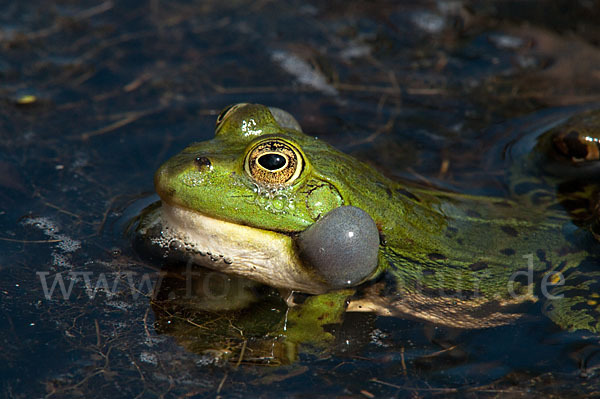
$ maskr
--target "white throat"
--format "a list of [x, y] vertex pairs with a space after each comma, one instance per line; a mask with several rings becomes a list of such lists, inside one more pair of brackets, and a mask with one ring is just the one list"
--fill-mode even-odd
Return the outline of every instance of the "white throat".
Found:
[[284, 234], [237, 224], [209, 217], [193, 211], [167, 204], [163, 201], [161, 207], [164, 245], [176, 241], [184, 245], [196, 263], [211, 269], [248, 278], [271, 286], [301, 291], [306, 293], [317, 294], [327, 291], [326, 285], [313, 273], [303, 265], [296, 252], [292, 238]]

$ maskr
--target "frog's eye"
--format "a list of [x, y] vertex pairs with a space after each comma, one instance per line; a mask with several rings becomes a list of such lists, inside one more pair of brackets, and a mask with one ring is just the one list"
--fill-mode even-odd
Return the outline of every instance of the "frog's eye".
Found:
[[268, 139], [256, 143], [250, 150], [245, 160], [245, 170], [255, 181], [261, 184], [272, 185], [286, 185], [290, 184], [300, 176], [303, 168], [303, 159], [299, 151], [292, 145], [282, 140], [276, 139]]
[[239, 103], [237, 104], [229, 105], [221, 111], [217, 118], [216, 123], [217, 127], [224, 119], [226, 119], [228, 115], [232, 114], [235, 110], [245, 105], [247, 105], [247, 103]]
[[563, 132], [554, 136], [553, 139], [553, 143], [556, 150], [562, 155], [568, 158], [572, 163], [576, 164], [586, 162], [597, 162], [600, 158], [600, 138], [591, 135], [587, 135], [576, 130], [571, 130], [568, 132]]

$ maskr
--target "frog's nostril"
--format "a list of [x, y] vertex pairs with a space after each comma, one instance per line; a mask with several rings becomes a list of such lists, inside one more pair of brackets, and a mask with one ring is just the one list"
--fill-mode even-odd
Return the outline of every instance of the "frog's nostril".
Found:
[[195, 162], [199, 170], [208, 170], [212, 169], [212, 165], [211, 162], [209, 158], [202, 156], [200, 156], [195, 158]]

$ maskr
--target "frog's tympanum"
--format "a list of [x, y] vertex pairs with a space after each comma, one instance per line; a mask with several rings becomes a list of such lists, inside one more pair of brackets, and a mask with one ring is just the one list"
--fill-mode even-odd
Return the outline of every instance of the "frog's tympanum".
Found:
[[224, 110], [217, 118], [215, 137], [209, 141], [193, 144], [166, 162], [155, 174], [155, 186], [162, 203], [145, 213], [136, 233], [166, 253], [175, 254], [198, 265], [267, 286], [282, 293], [301, 293], [302, 301], [288, 300], [278, 312], [286, 316], [275, 329], [280, 340], [319, 346], [332, 337], [327, 327], [340, 322], [344, 312], [369, 312], [381, 315], [416, 318], [458, 328], [486, 328], [511, 323], [522, 314], [522, 306], [538, 302], [546, 315], [563, 329], [600, 333], [600, 273], [598, 183], [600, 175], [600, 113], [587, 111], [564, 120], [530, 140], [529, 148], [521, 155], [512, 157], [508, 170], [511, 194], [503, 197], [469, 195], [411, 183], [394, 182], [366, 164], [301, 131], [298, 122], [284, 110], [251, 104], [238, 104]]

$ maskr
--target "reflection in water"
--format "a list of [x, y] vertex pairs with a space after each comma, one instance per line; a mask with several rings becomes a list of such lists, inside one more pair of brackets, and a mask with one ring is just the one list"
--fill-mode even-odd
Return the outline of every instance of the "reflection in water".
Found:
[[[158, 333], [173, 336], [180, 345], [193, 352], [203, 355], [203, 361], [208, 364], [230, 361], [234, 363], [254, 363], [270, 365], [288, 364], [297, 360], [299, 353], [321, 356], [352, 354], [371, 340], [375, 318], [374, 314], [358, 313], [340, 314], [345, 309], [329, 308], [322, 303], [339, 303], [330, 296], [308, 296], [300, 294], [288, 294], [290, 308], [276, 289], [243, 278], [232, 276], [195, 266], [188, 262], [185, 266], [163, 268], [156, 285], [152, 307], [156, 317], [155, 328]], [[323, 314], [305, 313], [297, 303], [306, 303], [311, 301], [323, 310]]]
[[162, 270], [152, 303], [152, 308], [156, 316], [155, 328], [158, 333], [171, 335], [183, 346], [190, 351], [204, 355], [207, 363], [216, 363], [228, 360], [243, 360], [243, 362], [276, 364], [284, 361], [282, 341], [277, 332], [281, 330], [285, 321], [286, 305], [276, 291], [271, 288], [246, 279], [230, 276], [189, 264], [185, 266]]

